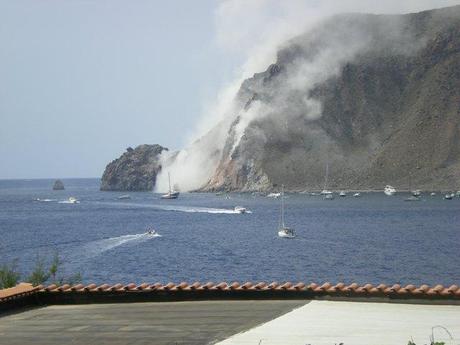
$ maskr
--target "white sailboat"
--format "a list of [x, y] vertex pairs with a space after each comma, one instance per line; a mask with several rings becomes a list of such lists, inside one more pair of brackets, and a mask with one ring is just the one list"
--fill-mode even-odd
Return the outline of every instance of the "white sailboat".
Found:
[[281, 207], [280, 222], [278, 232], [278, 236], [282, 238], [295, 238], [295, 230], [291, 228], [285, 226], [284, 215], [284, 185], [282, 185], [281, 198]]
[[327, 189], [328, 181], [329, 169], [329, 165], [327, 161], [326, 163], [326, 169], [325, 176], [324, 187], [322, 191], [321, 190], [321, 195], [325, 196], [325, 199], [333, 200], [333, 193]]
[[161, 198], [164, 199], [177, 199], [180, 193], [178, 191], [174, 191], [171, 187], [170, 173], [168, 171], [168, 180], [169, 186], [168, 193], [162, 195]]

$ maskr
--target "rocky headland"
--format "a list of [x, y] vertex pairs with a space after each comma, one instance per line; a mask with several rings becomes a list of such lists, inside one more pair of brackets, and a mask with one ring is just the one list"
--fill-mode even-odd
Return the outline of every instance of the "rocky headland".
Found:
[[161, 168], [159, 157], [162, 152], [168, 149], [159, 145], [149, 145], [145, 144], [136, 147], [135, 149], [129, 148], [118, 158], [109, 163], [106, 167], [102, 177], [100, 189], [104, 191], [148, 191], [153, 190], [156, 181], [156, 177]]
[[[196, 189], [203, 191], [264, 191], [277, 190], [282, 183], [290, 191], [321, 190], [324, 182], [325, 166], [329, 165], [329, 189], [381, 190], [388, 183], [399, 189], [415, 188], [445, 190], [460, 188], [460, 5], [412, 14], [399, 15], [343, 14], [326, 20], [314, 29], [287, 42], [281, 47], [273, 64], [243, 82], [236, 96], [232, 113], [227, 114], [228, 118], [198, 140], [196, 146], [214, 164], [207, 180], [200, 181]], [[149, 190], [153, 187], [156, 175], [161, 167], [157, 158], [164, 148], [158, 145], [142, 145], [109, 164], [103, 177], [102, 190]], [[224, 133], [222, 146], [215, 139], [217, 133]], [[173, 163], [165, 163], [172, 172], [175, 176]]]

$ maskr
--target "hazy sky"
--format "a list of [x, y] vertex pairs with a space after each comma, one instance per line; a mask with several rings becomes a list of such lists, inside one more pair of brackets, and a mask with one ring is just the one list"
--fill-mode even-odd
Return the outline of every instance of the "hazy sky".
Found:
[[[280, 4], [272, 0], [225, 1], [209, 0], [131, 1], [123, 0], [0, 0], [0, 178], [79, 177], [100, 177], [107, 162], [119, 156], [129, 146], [133, 147], [143, 143], [156, 143], [175, 149], [181, 148], [190, 137], [207, 104], [211, 103], [221, 88], [234, 77], [235, 69], [243, 63], [247, 57], [241, 50], [248, 50], [254, 42], [253, 38], [263, 39], [264, 26], [270, 27], [272, 20], [277, 20]], [[392, 1], [402, 11], [450, 5], [460, 2], [453, 0], [422, 0]], [[326, 4], [326, 8], [335, 7], [334, 1], [300, 0], [287, 0], [282, 4], [300, 4], [313, 7]], [[351, 9], [365, 2], [372, 8], [372, 1], [337, 1], [349, 4]], [[268, 10], [260, 11], [265, 6]]]

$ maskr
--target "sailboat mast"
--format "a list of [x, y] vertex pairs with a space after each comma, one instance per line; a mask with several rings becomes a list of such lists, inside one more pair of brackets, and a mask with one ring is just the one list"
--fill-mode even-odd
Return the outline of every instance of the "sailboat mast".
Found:
[[281, 225], [283, 229], [285, 228], [284, 215], [284, 185], [282, 185], [281, 202]]
[[170, 174], [168, 171], [168, 179], [169, 189], [169, 193], [171, 193], [171, 185], [170, 178]]
[[325, 177], [324, 188], [322, 189], [327, 190], [328, 179], [329, 169], [328, 160], [326, 163], [326, 170]]

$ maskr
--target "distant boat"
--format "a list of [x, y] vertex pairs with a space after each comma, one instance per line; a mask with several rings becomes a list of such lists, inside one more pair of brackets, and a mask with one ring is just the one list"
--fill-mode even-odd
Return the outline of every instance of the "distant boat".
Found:
[[421, 191], [419, 190], [415, 190], [413, 191], [412, 192], [412, 196], [417, 197], [421, 196]]
[[76, 204], [81, 202], [74, 197], [69, 197], [68, 199], [68, 203], [72, 204]]
[[131, 198], [131, 196], [127, 194], [123, 195], [122, 195], [117, 198], [120, 200], [132, 199]]
[[357, 192], [358, 193], [354, 193], [353, 196], [354, 197], [361, 197], [361, 193]]
[[272, 198], [276, 198], [280, 197], [281, 193], [269, 193], [267, 196], [267, 197]]
[[282, 185], [281, 199], [281, 203], [280, 222], [278, 232], [278, 236], [282, 238], [295, 238], [295, 230], [291, 228], [287, 227], [286, 227], [284, 219], [284, 185]]
[[150, 227], [148, 229], [147, 227], [146, 235], [149, 236], [153, 237], [158, 236], [159, 236], [158, 232], [154, 229]]
[[244, 207], [240, 206], [236, 206], [234, 209], [235, 212], [240, 213], [242, 214], [247, 213], [247, 209]]
[[[325, 178], [324, 183], [324, 187], [322, 191], [321, 190], [321, 195], [332, 195], [332, 191], [330, 191], [327, 189], [328, 181], [329, 169], [329, 165], [327, 161], [326, 163]], [[330, 198], [328, 199], [332, 199], [334, 198]]]
[[334, 196], [331, 192], [330, 194], [325, 194], [323, 198], [325, 200], [334, 200]]
[[162, 195], [161, 198], [164, 199], [176, 199], [178, 198], [180, 193], [177, 191], [172, 190], [171, 187], [170, 174], [168, 171], [168, 180], [169, 186], [168, 193]]
[[393, 187], [389, 185], [386, 185], [384, 189], [384, 193], [389, 196], [391, 196], [395, 194], [396, 193], [396, 189]]
[[346, 195], [347, 195], [345, 191], [340, 191], [339, 196], [342, 197], [346, 197]]
[[455, 195], [454, 193], [447, 193], [444, 197], [444, 199], [448, 200], [452, 200]]
[[430, 195], [431, 196], [435, 196], [437, 194], [435, 192], [431, 192]]

